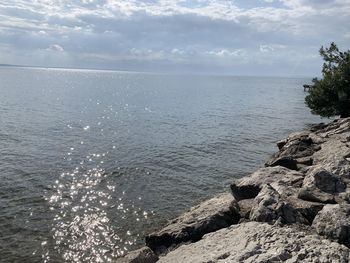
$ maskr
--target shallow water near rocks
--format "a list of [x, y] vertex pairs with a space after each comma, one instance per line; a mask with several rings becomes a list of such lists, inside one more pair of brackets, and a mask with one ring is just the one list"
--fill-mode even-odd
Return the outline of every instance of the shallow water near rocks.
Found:
[[0, 67], [0, 76], [0, 262], [106, 262], [140, 246], [146, 233], [158, 228], [165, 222], [201, 200], [228, 189], [229, 182], [246, 174], [261, 166], [271, 153], [276, 150], [274, 142], [291, 132], [320, 121], [318, 117], [312, 116], [304, 104], [304, 94], [302, 86], [310, 79], [209, 76], [183, 76], [105, 71]]

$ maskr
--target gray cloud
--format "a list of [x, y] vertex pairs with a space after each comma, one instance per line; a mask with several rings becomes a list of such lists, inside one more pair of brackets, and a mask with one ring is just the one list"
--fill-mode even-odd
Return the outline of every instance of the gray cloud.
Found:
[[188, 71], [255, 75], [262, 74], [279, 74], [283, 75], [300, 74], [316, 75], [319, 71], [320, 59], [317, 52], [320, 46], [335, 40], [341, 47], [347, 48], [350, 37], [349, 21], [350, 5], [348, 0], [321, 1], [309, 0], [251, 0], [247, 1], [205, 0], [188, 1], [176, 0], [151, 0], [145, 1], [131, 0], [119, 1], [105, 0], [75, 1], [62, 0], [58, 1], [40, 0], [34, 2], [23, 0], [15, 0], [10, 3], [0, 3], [0, 48], [2, 63], [6, 63], [51, 66], [109, 68], [132, 70]]

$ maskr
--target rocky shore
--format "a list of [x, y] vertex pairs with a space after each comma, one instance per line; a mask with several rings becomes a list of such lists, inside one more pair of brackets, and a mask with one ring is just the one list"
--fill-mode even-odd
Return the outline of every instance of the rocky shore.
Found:
[[276, 142], [279, 150], [264, 166], [252, 174], [232, 182], [231, 193], [220, 194], [200, 204], [172, 221], [162, 229], [147, 236], [145, 247], [130, 253], [123, 258], [118, 259], [117, 262], [147, 263], [162, 262], [166, 263], [179, 262], [284, 262], [350, 262], [350, 118], [336, 120], [328, 124], [319, 124], [307, 130], [291, 134], [286, 139]]

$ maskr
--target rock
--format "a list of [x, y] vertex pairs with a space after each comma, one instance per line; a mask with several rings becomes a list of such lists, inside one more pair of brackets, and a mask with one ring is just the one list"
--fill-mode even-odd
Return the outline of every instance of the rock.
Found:
[[320, 136], [314, 133], [310, 133], [309, 136], [309, 137], [312, 141], [312, 143], [317, 144], [321, 144], [325, 142], [326, 140], [327, 139], [323, 138]]
[[310, 157], [301, 157], [303, 158], [298, 158], [296, 159], [296, 163], [300, 165], [300, 164], [302, 165], [311, 166], [313, 163], [313, 159]]
[[158, 256], [154, 254], [154, 253], [150, 248], [146, 247], [143, 247], [139, 249], [134, 251], [129, 252], [128, 254], [121, 258], [119, 258], [114, 262], [119, 263], [153, 263], [157, 262], [158, 258]]
[[328, 126], [324, 123], [318, 123], [320, 124], [313, 125], [310, 127], [310, 131], [314, 132], [317, 131], [321, 130], [327, 127]]
[[304, 131], [294, 132], [290, 134], [289, 135], [287, 139], [288, 142], [299, 141], [305, 139], [307, 139], [310, 133], [310, 131], [306, 130], [302, 130]]
[[287, 143], [287, 139], [282, 139], [284, 140], [281, 140], [276, 143], [278, 148], [281, 149], [282, 149], [285, 144]]
[[266, 222], [274, 222], [277, 220], [284, 224], [299, 223], [305, 224], [309, 224], [308, 219], [299, 211], [290, 204], [287, 199], [283, 201], [278, 191], [268, 184], [265, 184], [262, 189], [258, 195], [253, 202], [253, 206], [250, 213], [249, 219], [253, 221]]
[[236, 180], [231, 184], [231, 188], [233, 195], [237, 201], [244, 199], [251, 199], [256, 197], [259, 193], [262, 187], [262, 185], [275, 182], [280, 182], [290, 186], [296, 185], [302, 182], [304, 175], [298, 172], [290, 170], [286, 168], [279, 166], [271, 167], [261, 168], [249, 176]]
[[333, 195], [325, 193], [315, 190], [304, 189], [300, 189], [298, 196], [298, 198], [299, 198], [306, 201], [315, 202], [326, 204], [333, 204], [337, 203]]
[[323, 203], [326, 204], [334, 204], [336, 203], [335, 198], [333, 195], [323, 192], [319, 191], [320, 190], [303, 188], [299, 190], [298, 198], [299, 198], [306, 201]]
[[350, 150], [349, 146], [345, 143], [341, 142], [338, 138], [332, 138], [321, 144], [321, 149], [313, 154], [313, 161], [316, 166], [318, 164], [323, 165], [327, 163], [331, 163], [337, 161], [341, 161], [346, 160], [346, 158], [350, 156]]
[[323, 129], [317, 132], [321, 137], [326, 138], [333, 137], [331, 136], [348, 133], [350, 130], [350, 118], [342, 118], [344, 119], [339, 119], [329, 124]]
[[243, 199], [238, 202], [239, 210], [241, 218], [245, 219], [249, 219], [249, 217], [254, 201], [254, 199]]
[[341, 205], [337, 204], [335, 205], [326, 205], [318, 214], [315, 218], [312, 225], [316, 230], [318, 234], [325, 236], [330, 239], [346, 245], [350, 246], [350, 204], [343, 204]]
[[[319, 211], [323, 208], [324, 204], [317, 202], [306, 201], [298, 198], [299, 188], [295, 187], [291, 187], [282, 183], [276, 182], [270, 185], [278, 192], [280, 196], [280, 200], [284, 203], [286, 208], [292, 208], [295, 212], [292, 213], [298, 215], [299, 219], [294, 222], [302, 222], [303, 224], [307, 224], [311, 225], [315, 217]], [[284, 222], [293, 222], [293, 220], [288, 219]], [[285, 212], [286, 216], [287, 216], [291, 213]], [[300, 214], [302, 217], [301, 219]], [[306, 219], [307, 221], [303, 220]]]
[[341, 199], [338, 203], [341, 203], [341, 200], [342, 200], [346, 203], [350, 204], [350, 189], [348, 189], [347, 192], [344, 192], [339, 194], [339, 198]]
[[300, 168], [297, 164], [307, 165], [312, 165], [312, 160], [310, 157], [317, 151], [321, 149], [319, 145], [314, 143], [314, 139], [320, 142], [322, 140], [317, 140], [315, 133], [310, 138], [309, 135], [312, 134], [308, 131], [303, 131], [303, 132], [291, 134], [287, 139], [279, 142], [278, 145], [280, 151], [272, 156], [269, 161], [265, 162], [265, 166], [275, 166], [279, 165], [293, 170], [299, 170]]
[[266, 162], [265, 166], [272, 166], [270, 167], [278, 166], [282, 166], [289, 169], [294, 170], [298, 170], [297, 161], [291, 157], [287, 156], [289, 157], [279, 157], [273, 158], [267, 162]]
[[327, 193], [334, 194], [341, 192], [345, 192], [346, 186], [341, 177], [337, 175], [333, 174], [323, 168], [324, 167], [317, 166], [314, 169], [310, 170], [304, 179], [302, 188], [316, 188], [322, 191]]
[[337, 243], [326, 240], [317, 235], [309, 234], [309, 229], [301, 230], [293, 226], [281, 227], [264, 223], [251, 222], [232, 226], [204, 236], [203, 239], [195, 243], [184, 245], [169, 253], [159, 259], [158, 263], [174, 263], [182, 262], [201, 263], [208, 262], [212, 263], [223, 262], [243, 262], [247, 263], [264, 262], [329, 262], [338, 263], [336, 262], [348, 263], [350, 250], [346, 247]]
[[309, 170], [303, 182], [302, 188], [300, 190], [298, 197], [304, 200], [311, 201], [315, 201], [323, 203], [336, 203], [335, 196], [342, 192], [346, 191], [346, 185], [340, 176], [333, 174], [326, 170], [321, 166], [315, 166], [313, 169]]
[[344, 180], [349, 180], [350, 178], [350, 161], [346, 159], [333, 159], [326, 161], [319, 166], [321, 166], [326, 170], [333, 174], [338, 175]]
[[273, 222], [271, 221], [277, 220], [278, 216], [277, 208], [279, 201], [280, 196], [276, 190], [268, 184], [264, 184], [262, 188], [258, 195], [255, 198], [253, 202], [253, 206], [250, 213], [249, 219], [253, 221], [266, 222]]
[[176, 246], [181, 243], [198, 241], [204, 234], [215, 231], [219, 229], [227, 227], [238, 222], [240, 218], [238, 205], [230, 193], [224, 193], [204, 202], [170, 222], [166, 227], [159, 231], [151, 234], [146, 237], [146, 245], [158, 254], [160, 254]]

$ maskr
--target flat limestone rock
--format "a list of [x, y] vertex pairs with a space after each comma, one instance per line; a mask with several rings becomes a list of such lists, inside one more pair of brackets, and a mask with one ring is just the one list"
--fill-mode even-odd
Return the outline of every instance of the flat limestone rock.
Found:
[[264, 223], [252, 222], [248, 222], [232, 226], [204, 236], [203, 239], [195, 243], [184, 245], [169, 253], [159, 259], [158, 263], [168, 263], [189, 262], [193, 263], [242, 262], [246, 263], [265, 262], [317, 262], [348, 263], [350, 258], [350, 249], [337, 243], [324, 239], [317, 235], [308, 234], [306, 231], [299, 230], [295, 227], [290, 226], [286, 227], [281, 227]]
[[177, 246], [181, 243], [198, 241], [203, 235], [229, 226], [238, 223], [240, 217], [238, 205], [230, 193], [225, 193], [217, 196], [202, 203], [197, 206], [192, 208], [187, 212], [172, 221], [164, 228], [157, 232], [151, 234], [146, 237], [146, 245], [159, 254], [160, 254]]
[[326, 205], [317, 215], [314, 220], [312, 225], [316, 230], [318, 234], [325, 236], [330, 239], [334, 240], [345, 245], [350, 246], [350, 204], [343, 204], [341, 205], [337, 204], [335, 205]]
[[280, 182], [285, 184], [289, 186], [294, 186], [294, 185], [302, 182], [304, 175], [296, 171], [291, 170], [284, 167], [278, 166], [273, 167], [269, 167], [261, 168], [249, 176], [239, 179], [235, 181], [231, 184], [231, 188], [233, 195], [237, 201], [244, 199], [251, 199], [256, 197], [259, 193], [261, 189], [263, 184], [270, 184], [276, 182]]
[[147, 247], [143, 247], [139, 249], [134, 251], [129, 252], [126, 256], [125, 256], [116, 260], [115, 263], [153, 263], [157, 262], [158, 258], [158, 256], [154, 254], [154, 252], [149, 248]]

